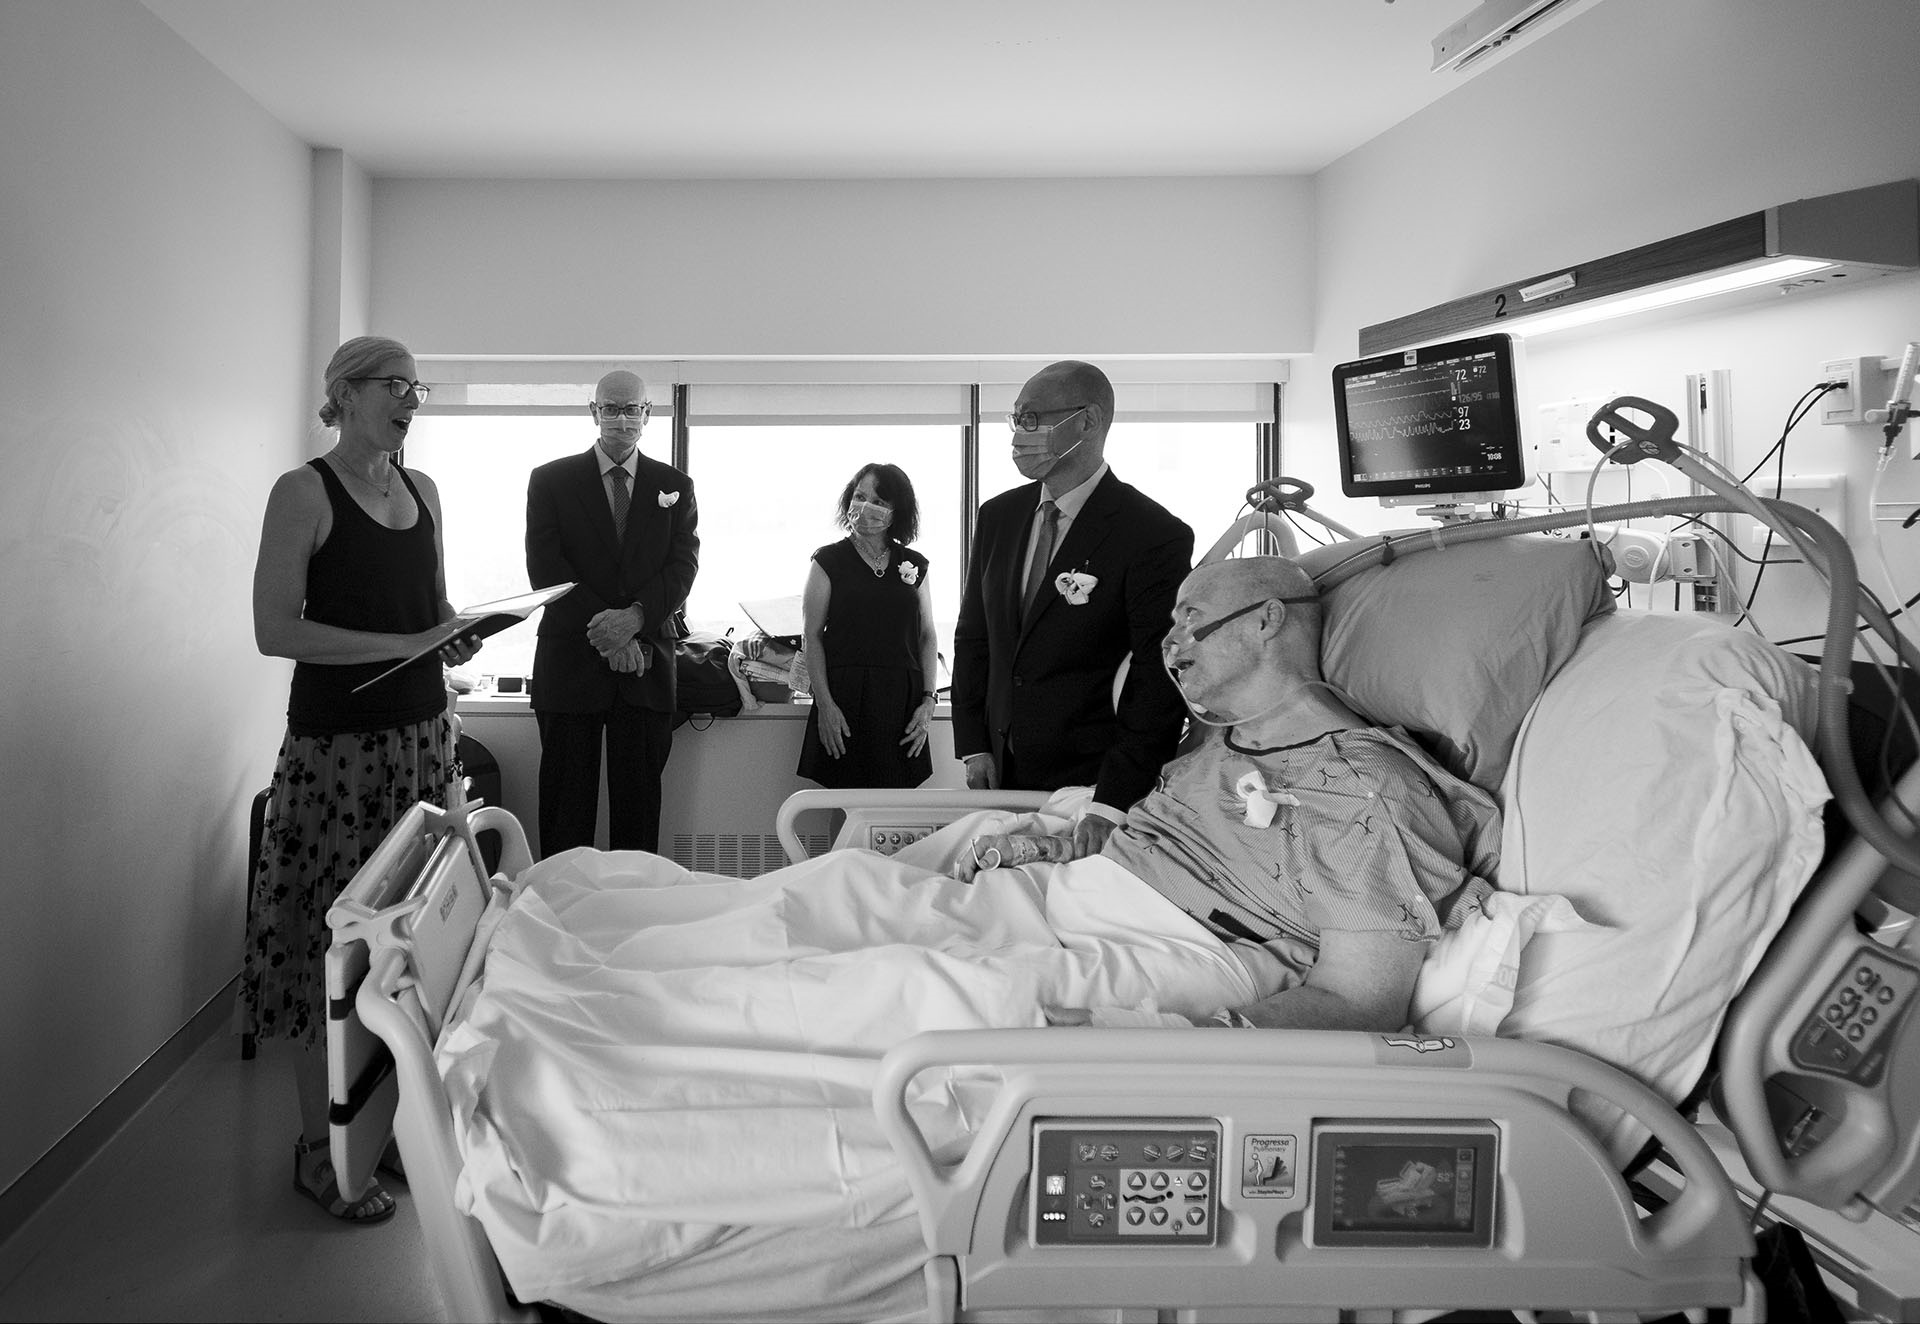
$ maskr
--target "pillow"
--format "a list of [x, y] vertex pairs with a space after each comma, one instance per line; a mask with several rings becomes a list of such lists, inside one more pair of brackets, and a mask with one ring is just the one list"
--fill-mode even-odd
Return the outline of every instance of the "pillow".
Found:
[[[1498, 791], [1520, 725], [1537, 697], [1573, 652], [1586, 622], [1615, 608], [1590, 542], [1539, 535], [1518, 535], [1457, 544], [1441, 550], [1411, 553], [1357, 575], [1325, 592], [1322, 671], [1360, 713], [1381, 725], [1402, 727], [1422, 743], [1449, 771], [1491, 792]], [[1310, 574], [1322, 572], [1353, 553], [1353, 543], [1310, 550], [1298, 559]]]
[[1410, 1004], [1409, 1017], [1416, 1031], [1424, 1035], [1495, 1035], [1513, 1005], [1522, 953], [1536, 933], [1572, 931], [1588, 927], [1565, 897], [1548, 894], [1525, 896], [1496, 890], [1457, 927], [1444, 930], [1422, 963]]
[[[1537, 932], [1520, 956], [1519, 985], [1499, 1034], [1573, 1047], [1628, 1071], [1670, 1100], [1683, 1099], [1702, 1074], [1728, 1004], [1743, 985], [1822, 857], [1825, 783], [1803, 736], [1813, 730], [1817, 673], [1777, 648], [1710, 617], [1621, 611], [1590, 623], [1577, 651], [1542, 694], [1519, 735], [1501, 796], [1505, 811], [1499, 884], [1505, 892], [1564, 894], [1592, 928]], [[1630, 1154], [1645, 1133], [1607, 1109], [1584, 1110], [1618, 1157]]]

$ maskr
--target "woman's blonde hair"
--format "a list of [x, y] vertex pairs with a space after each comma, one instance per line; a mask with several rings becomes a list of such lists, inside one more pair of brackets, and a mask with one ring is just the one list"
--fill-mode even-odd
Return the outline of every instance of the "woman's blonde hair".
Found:
[[341, 414], [338, 387], [351, 378], [367, 375], [381, 364], [397, 356], [411, 356], [411, 351], [403, 344], [391, 338], [367, 335], [349, 339], [336, 349], [324, 372], [325, 400], [318, 412], [320, 420], [328, 427], [336, 426]]

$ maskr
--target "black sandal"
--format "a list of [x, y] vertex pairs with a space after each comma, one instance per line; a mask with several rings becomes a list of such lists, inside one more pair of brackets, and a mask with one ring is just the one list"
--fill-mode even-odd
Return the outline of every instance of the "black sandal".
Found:
[[370, 1226], [385, 1222], [397, 1212], [397, 1201], [376, 1183], [358, 1202], [349, 1204], [341, 1195], [329, 1155], [316, 1170], [316, 1176], [324, 1175], [324, 1185], [317, 1189], [303, 1180], [302, 1163], [304, 1158], [329, 1146], [329, 1140], [310, 1141], [296, 1140], [292, 1186], [298, 1193], [313, 1201], [333, 1217], [357, 1225]]

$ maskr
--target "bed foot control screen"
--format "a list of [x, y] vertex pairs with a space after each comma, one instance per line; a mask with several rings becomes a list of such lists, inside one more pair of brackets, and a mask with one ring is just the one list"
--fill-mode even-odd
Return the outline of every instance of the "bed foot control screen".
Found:
[[1034, 1246], [1076, 1246], [1166, 1244], [1214, 1246], [1218, 1222], [1219, 1122], [1207, 1118], [1158, 1121], [1087, 1119], [1035, 1123], [1030, 1176], [1030, 1239]]

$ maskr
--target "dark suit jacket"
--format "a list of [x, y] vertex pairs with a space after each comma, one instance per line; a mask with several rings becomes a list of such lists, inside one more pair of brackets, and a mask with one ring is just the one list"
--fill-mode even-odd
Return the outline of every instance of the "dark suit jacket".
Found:
[[[1041, 483], [1030, 483], [987, 501], [979, 510], [955, 636], [952, 696], [955, 752], [992, 751], [1003, 770], [1010, 735], [1020, 782], [1029, 790], [1091, 784], [1100, 802], [1125, 810], [1154, 787], [1160, 768], [1175, 753], [1187, 708], [1161, 666], [1160, 647], [1180, 583], [1190, 568], [1194, 536], [1187, 525], [1108, 470], [1066, 532], [1050, 564], [1050, 572], [1081, 571], [1098, 579], [1085, 604], [1072, 605], [1049, 584], [1026, 621], [1019, 618], [1022, 570]], [[1132, 663], [1116, 709], [1111, 685], [1120, 662], [1131, 654]]]
[[[556, 712], [599, 712], [611, 709], [616, 700], [655, 711], [673, 711], [675, 694], [675, 642], [687, 633], [681, 611], [696, 574], [698, 560], [697, 507], [690, 478], [673, 467], [639, 454], [625, 536], [616, 544], [612, 515], [594, 449], [536, 467], [529, 477], [526, 528], [527, 566], [534, 589], [573, 580], [580, 586], [544, 608], [538, 632], [530, 701], [536, 710]], [[599, 611], [638, 603], [644, 610], [641, 638], [651, 654], [645, 675], [615, 673], [586, 639], [587, 624]], [[661, 494], [677, 494], [672, 505], [661, 507]]]

